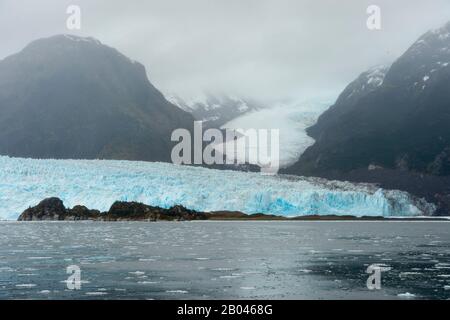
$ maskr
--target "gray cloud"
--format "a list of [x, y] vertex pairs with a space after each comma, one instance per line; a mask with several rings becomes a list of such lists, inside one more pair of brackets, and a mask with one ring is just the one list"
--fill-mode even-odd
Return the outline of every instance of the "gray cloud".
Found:
[[[106, 44], [116, 48], [131, 58], [142, 62], [147, 68], [150, 80], [165, 93], [177, 93], [183, 96], [191, 96], [203, 91], [221, 92], [274, 100], [291, 97], [301, 98], [337, 92], [361, 72], [374, 65], [392, 62], [397, 57], [423, 33], [429, 29], [439, 27], [450, 19], [450, 0], [423, 1], [419, 0], [334, 0], [137, 0], [133, 1], [89, 0], [0, 0], [0, 59], [20, 50], [30, 41], [59, 33], [72, 33], [83, 36], [93, 36]], [[70, 32], [65, 28], [66, 9], [69, 4], [78, 4], [82, 10], [82, 29], [78, 32]], [[379, 5], [382, 10], [382, 31], [369, 31], [366, 27], [366, 8], [371, 4]]]

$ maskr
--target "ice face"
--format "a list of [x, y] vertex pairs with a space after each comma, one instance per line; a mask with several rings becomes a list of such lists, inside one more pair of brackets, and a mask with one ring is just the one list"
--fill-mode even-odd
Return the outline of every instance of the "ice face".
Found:
[[418, 202], [405, 192], [381, 190], [367, 184], [354, 184], [288, 176], [264, 176], [258, 173], [215, 170], [196, 167], [179, 166], [163, 163], [93, 160], [38, 160], [18, 158], [0, 157], [0, 219], [16, 219], [23, 210], [38, 203], [44, 198], [54, 196], [61, 198], [66, 206], [84, 205], [89, 208], [107, 211], [114, 201], [136, 201], [165, 208], [178, 204], [199, 211], [234, 210], [249, 213], [269, 213], [287, 216], [316, 214], [406, 216], [429, 214], [433, 206]]

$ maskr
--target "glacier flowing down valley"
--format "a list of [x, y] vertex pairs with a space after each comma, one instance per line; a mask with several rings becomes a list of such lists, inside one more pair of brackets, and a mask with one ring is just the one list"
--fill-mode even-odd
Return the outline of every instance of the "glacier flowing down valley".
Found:
[[[281, 168], [284, 168], [295, 163], [306, 149], [314, 143], [314, 139], [307, 135], [306, 129], [315, 123], [322, 112], [326, 110], [332, 103], [332, 98], [326, 97], [309, 101], [296, 101], [289, 103], [279, 104], [272, 107], [253, 111], [236, 118], [222, 126], [222, 129], [275, 129], [279, 130], [279, 157], [280, 155], [279, 163]], [[246, 153], [258, 152], [258, 150], [250, 150], [248, 143], [244, 154], [237, 154], [233, 156], [243, 162], [246, 162]], [[215, 148], [221, 150], [226, 150], [226, 147], [220, 146]]]
[[38, 160], [0, 156], [0, 219], [16, 219], [23, 210], [38, 203], [46, 197], [60, 197], [67, 206], [84, 205], [89, 208], [107, 211], [114, 201], [135, 201], [166, 208], [179, 204], [198, 211], [215, 211], [219, 210], [242, 211], [246, 213], [266, 213], [289, 216], [320, 214], [353, 215], [412, 216], [432, 214], [434, 206], [423, 201], [415, 199], [406, 192], [383, 190], [368, 184], [356, 184], [319, 179], [288, 176], [264, 176], [258, 173], [214, 170], [199, 167], [177, 166], [172, 164], [125, 161], [89, 160]]

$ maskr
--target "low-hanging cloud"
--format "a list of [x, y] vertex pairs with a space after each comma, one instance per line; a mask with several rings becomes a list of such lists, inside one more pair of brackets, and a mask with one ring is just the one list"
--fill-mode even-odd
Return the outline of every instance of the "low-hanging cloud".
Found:
[[[165, 93], [173, 93], [183, 96], [192, 96], [204, 91], [225, 93], [269, 100], [310, 97], [338, 91], [364, 70], [374, 65], [391, 63], [423, 33], [429, 29], [439, 27], [450, 19], [450, 0], [423, 1], [419, 0], [348, 0], [344, 1], [318, 0], [137, 0], [133, 1], [89, 0], [0, 0], [0, 59], [21, 50], [29, 41], [61, 33], [71, 33], [82, 36], [93, 36], [106, 44], [116, 48], [131, 58], [140, 61], [146, 66], [150, 80]], [[81, 6], [82, 18], [81, 30], [74, 32], [66, 29], [66, 10], [69, 5]], [[377, 5], [381, 8], [382, 30], [370, 31], [366, 26], [367, 15], [366, 10], [369, 5]]]

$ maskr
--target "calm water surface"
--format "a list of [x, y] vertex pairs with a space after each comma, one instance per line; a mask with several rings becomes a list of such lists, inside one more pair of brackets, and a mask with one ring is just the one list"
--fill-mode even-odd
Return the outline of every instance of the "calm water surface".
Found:
[[[0, 299], [262, 299], [450, 299], [450, 223], [444, 222], [208, 222], [161, 222], [155, 223], [131, 222], [0, 222]], [[367, 290], [367, 266], [377, 263], [387, 265], [392, 269], [382, 273], [380, 290]], [[66, 269], [71, 264], [81, 268], [81, 290], [68, 290], [66, 281], [69, 275]]]

